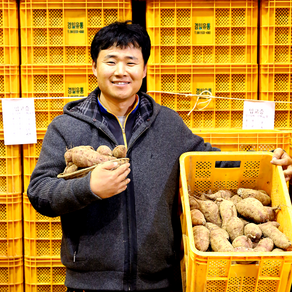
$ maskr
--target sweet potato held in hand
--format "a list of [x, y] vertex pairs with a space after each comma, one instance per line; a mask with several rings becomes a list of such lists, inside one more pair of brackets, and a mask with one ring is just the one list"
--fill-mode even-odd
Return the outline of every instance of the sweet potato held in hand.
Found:
[[78, 146], [67, 150], [64, 156], [67, 166], [69, 162], [73, 162], [78, 168], [87, 167], [104, 162], [115, 159], [117, 158], [110, 156], [101, 154], [93, 149], [91, 146]]

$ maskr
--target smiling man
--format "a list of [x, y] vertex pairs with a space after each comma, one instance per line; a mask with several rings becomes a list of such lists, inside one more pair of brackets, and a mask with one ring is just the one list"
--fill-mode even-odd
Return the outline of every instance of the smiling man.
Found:
[[[146, 67], [150, 52], [150, 39], [145, 29], [138, 25], [127, 22], [116, 22], [105, 27], [98, 31], [92, 42], [91, 49], [93, 74], [96, 76], [99, 86], [86, 98], [69, 103], [64, 107], [64, 114], [55, 118], [49, 126], [43, 141], [42, 149], [27, 192], [30, 200], [35, 209], [43, 215], [54, 217], [61, 216], [63, 236], [61, 250], [62, 263], [66, 266], [66, 284], [68, 292], [77, 291], [148, 291], [157, 292], [176, 291], [181, 288], [179, 273], [179, 254], [181, 238], [178, 212], [179, 156], [187, 151], [218, 151], [200, 137], [193, 134], [176, 112], [158, 104], [148, 95], [139, 90], [146, 73]], [[89, 145], [96, 149], [101, 145], [106, 145], [112, 149], [119, 144], [127, 145], [127, 156], [131, 161], [113, 170], [115, 162], [108, 162], [99, 165], [84, 177], [67, 180], [56, 178], [65, 168], [64, 154], [67, 148], [82, 145]], [[278, 148], [274, 153], [276, 158], [273, 162], [289, 166], [286, 172], [287, 178], [291, 176], [291, 158]]]

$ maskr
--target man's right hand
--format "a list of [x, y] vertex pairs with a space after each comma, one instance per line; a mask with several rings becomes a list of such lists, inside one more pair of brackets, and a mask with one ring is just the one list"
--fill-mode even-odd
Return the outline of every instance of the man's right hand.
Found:
[[[127, 177], [130, 172], [130, 162], [117, 167], [117, 163], [109, 161], [101, 164], [98, 164], [91, 173], [90, 182], [90, 187], [93, 193], [97, 195], [103, 199], [108, 198], [120, 193], [127, 189], [127, 184], [131, 181]], [[115, 169], [113, 168], [118, 167]]]

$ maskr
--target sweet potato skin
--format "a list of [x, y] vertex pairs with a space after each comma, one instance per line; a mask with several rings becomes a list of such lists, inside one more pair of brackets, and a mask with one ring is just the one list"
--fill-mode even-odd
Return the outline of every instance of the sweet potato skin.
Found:
[[284, 250], [289, 248], [292, 244], [292, 243], [285, 234], [281, 232], [278, 228], [268, 222], [264, 224], [260, 224], [259, 226], [262, 231], [264, 236], [271, 238], [273, 241], [275, 246]]
[[90, 166], [104, 162], [115, 159], [115, 157], [107, 156], [108, 155], [103, 155], [94, 150], [91, 146], [77, 146], [66, 151], [65, 155], [64, 156], [66, 164], [67, 166], [69, 162], [73, 162], [76, 166], [81, 168]]
[[210, 243], [213, 251], [218, 252], [232, 252], [234, 249], [232, 245], [226, 237], [222, 236], [220, 236], [221, 234], [219, 231], [215, 230], [214, 230], [210, 232]]
[[205, 218], [203, 214], [200, 210], [196, 209], [192, 209], [191, 212], [191, 216], [192, 224], [193, 226], [198, 225], [205, 225], [206, 223], [206, 222]]
[[227, 239], [229, 239], [229, 235], [227, 231], [224, 229], [213, 223], [208, 222], [207, 221], [206, 226], [209, 230], [210, 232], [214, 230], [218, 231], [215, 233], [220, 236], [225, 237]]
[[113, 149], [112, 154], [113, 156], [117, 158], [125, 158], [127, 154], [127, 148], [123, 145], [118, 145]]
[[269, 195], [264, 191], [245, 188], [240, 188], [237, 190], [237, 194], [243, 199], [251, 197], [254, 198], [258, 199], [264, 206], [269, 206], [271, 203], [271, 199]]
[[275, 218], [276, 214], [274, 210], [274, 208], [265, 206], [258, 200], [254, 198], [248, 198], [244, 199], [236, 204], [236, 206], [237, 212], [245, 218], [250, 220], [254, 222], [255, 223], [262, 223], [266, 222]]
[[97, 149], [96, 151], [101, 154], [104, 155], [108, 156], [112, 156], [112, 154], [113, 156], [112, 151], [108, 146], [104, 145], [100, 145]]
[[219, 226], [221, 226], [221, 219], [219, 214], [219, 210], [217, 204], [210, 200], [206, 200], [206, 201], [198, 199], [195, 198], [195, 199], [199, 205], [199, 207], [198, 209], [204, 214], [206, 221], [213, 223]]
[[239, 247], [252, 248], [252, 243], [250, 239], [246, 236], [244, 235], [242, 235], [237, 237], [232, 241], [232, 245], [234, 248]]
[[221, 227], [226, 230], [227, 226], [227, 224], [232, 217], [236, 217], [237, 215], [237, 211], [235, 206], [234, 203], [228, 200], [221, 199], [217, 199], [218, 202], [220, 202], [219, 210], [222, 221], [222, 225]]
[[201, 225], [198, 225], [193, 227], [193, 233], [195, 245], [196, 248], [201, 251], [205, 251], [208, 249], [210, 242], [210, 232], [205, 226]]
[[230, 237], [230, 240], [233, 241], [236, 237], [241, 236], [243, 235], [244, 227], [243, 221], [238, 218], [239, 217], [233, 216], [227, 223], [225, 228], [228, 233]]
[[259, 241], [257, 245], [254, 249], [255, 252], [263, 251], [265, 252], [269, 252], [273, 250], [274, 244], [273, 240], [272, 239], [267, 237], [268, 238], [264, 238]]
[[262, 236], [262, 232], [258, 225], [254, 223], [248, 223], [248, 224], [244, 226], [244, 235], [248, 236], [249, 237], [254, 241], [259, 241]]

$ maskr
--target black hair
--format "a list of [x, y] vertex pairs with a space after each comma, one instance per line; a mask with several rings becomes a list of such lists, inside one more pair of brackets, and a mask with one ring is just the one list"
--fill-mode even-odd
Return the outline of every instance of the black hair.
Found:
[[144, 62], [144, 65], [146, 65], [149, 58], [150, 54], [151, 45], [150, 38], [146, 30], [142, 26], [138, 24], [134, 24], [129, 20], [123, 22], [115, 22], [104, 27], [99, 30], [95, 35], [91, 44], [91, 54], [92, 60], [96, 63], [99, 52], [114, 46], [121, 48], [125, 48], [132, 44], [136, 48], [141, 48]]

